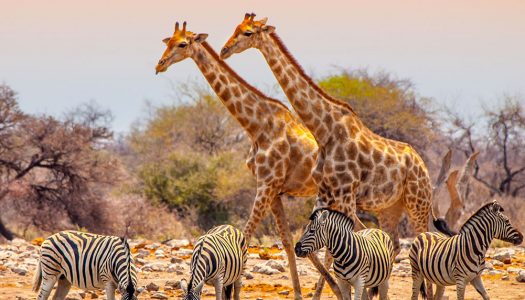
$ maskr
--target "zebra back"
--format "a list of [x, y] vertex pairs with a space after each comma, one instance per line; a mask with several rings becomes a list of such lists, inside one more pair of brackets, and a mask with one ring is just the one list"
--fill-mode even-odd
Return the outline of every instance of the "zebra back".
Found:
[[230, 225], [222, 225], [213, 228], [204, 235], [200, 237], [194, 247], [191, 262], [191, 276], [188, 285], [185, 299], [199, 299], [203, 284], [217, 278], [221, 277], [225, 286], [233, 284], [242, 274], [247, 258], [247, 243], [242, 232]]
[[62, 275], [73, 285], [83, 289], [96, 289], [103, 288], [108, 283], [114, 283], [124, 295], [128, 293], [135, 294], [137, 283], [136, 272], [127, 242], [123, 239], [113, 236], [106, 236], [74, 231], [63, 231], [46, 238], [41, 247], [40, 263], [42, 268], [43, 276], [58, 276]]

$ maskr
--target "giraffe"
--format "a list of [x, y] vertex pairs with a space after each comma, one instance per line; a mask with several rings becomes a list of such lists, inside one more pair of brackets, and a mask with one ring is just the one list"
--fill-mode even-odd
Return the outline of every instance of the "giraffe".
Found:
[[[277, 100], [268, 97], [246, 82], [225, 63], [206, 41], [207, 33], [196, 34], [187, 30], [185, 21], [181, 30], [177, 21], [173, 36], [163, 40], [167, 47], [156, 67], [156, 73], [164, 72], [173, 64], [188, 58], [193, 60], [224, 105], [247, 133], [251, 141], [251, 147], [246, 162], [248, 167], [256, 178], [257, 189], [253, 208], [244, 230], [245, 237], [249, 241], [257, 226], [269, 210], [274, 215], [278, 231], [287, 255], [296, 299], [302, 299], [295, 258], [292, 246], [292, 238], [281, 197], [302, 197], [315, 195], [318, 189], [311, 176], [318, 151], [317, 143], [311, 133], [292, 113], [287, 107]], [[332, 279], [331, 285], [337, 285]]]
[[314, 136], [319, 146], [317, 162], [312, 175], [318, 187], [317, 206], [324, 206], [342, 212], [355, 220], [356, 208], [376, 213], [382, 229], [389, 233], [394, 241], [396, 253], [400, 250], [397, 228], [402, 213], [406, 212], [417, 233], [427, 231], [430, 219], [438, 230], [452, 234], [444, 220], [436, 218], [432, 206], [432, 186], [427, 167], [418, 153], [409, 144], [381, 137], [370, 130], [361, 120], [349, 104], [330, 96], [319, 87], [304, 71], [275, 32], [275, 27], [266, 25], [267, 19], [254, 20], [255, 14], [245, 17], [221, 50], [221, 58], [225, 59], [252, 47], [258, 49], [262, 54], [297, 114]]
[[396, 228], [401, 214], [405, 210], [417, 233], [428, 230], [429, 215], [437, 228], [447, 231], [446, 222], [435, 217], [431, 204], [432, 186], [426, 165], [415, 149], [406, 143], [385, 138], [376, 134], [364, 124], [348, 103], [331, 97], [318, 86], [304, 71], [275, 32], [275, 27], [266, 25], [267, 18], [255, 22], [253, 13], [239, 24], [221, 51], [221, 58], [225, 59], [250, 48], [256, 48], [261, 52], [299, 117], [314, 136], [319, 146], [319, 155], [312, 175], [319, 189], [317, 203], [342, 212], [353, 218], [357, 207], [366, 211], [376, 212], [382, 228], [391, 234], [399, 249], [399, 245]]

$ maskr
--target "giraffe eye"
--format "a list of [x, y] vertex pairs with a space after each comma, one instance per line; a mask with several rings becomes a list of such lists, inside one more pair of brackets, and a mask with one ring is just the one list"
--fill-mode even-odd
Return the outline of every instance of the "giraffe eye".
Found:
[[184, 42], [182, 43], [181, 43], [177, 46], [180, 48], [185, 48], [187, 45], [188, 44]]
[[248, 37], [252, 35], [254, 33], [250, 31], [247, 31], [243, 33], [243, 35]]

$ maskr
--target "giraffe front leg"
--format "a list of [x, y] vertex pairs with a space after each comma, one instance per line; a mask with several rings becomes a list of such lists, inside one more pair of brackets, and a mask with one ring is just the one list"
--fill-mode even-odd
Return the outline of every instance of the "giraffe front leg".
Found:
[[398, 226], [403, 210], [403, 203], [399, 200], [391, 206], [382, 210], [377, 213], [377, 217], [379, 222], [379, 227], [384, 231], [389, 234], [394, 246], [394, 256], [398, 255], [400, 251], [399, 234]]
[[276, 196], [276, 191], [272, 188], [261, 182], [258, 182], [257, 187], [257, 191], [255, 200], [253, 208], [247, 223], [246, 224], [243, 232], [245, 236], [247, 243], [249, 244], [252, 236], [261, 220], [265, 217], [269, 210], [272, 202]]
[[483, 300], [489, 300], [489, 296], [484, 287], [481, 277], [478, 274], [471, 282], [471, 283], [475, 288], [478, 293], [482, 296]]
[[338, 300], [341, 300], [342, 298], [341, 292], [336, 282], [330, 274], [329, 272], [323, 265], [319, 260], [316, 254], [317, 253], [311, 253], [308, 257], [309, 259], [315, 267], [321, 274], [325, 279], [329, 285]]
[[275, 218], [279, 234], [288, 259], [291, 277], [294, 290], [294, 298], [297, 300], [302, 299], [301, 288], [298, 275], [296, 263], [294, 250], [292, 244], [292, 237], [289, 226], [288, 220], [285, 214], [284, 207], [282, 201], [282, 197], [276, 197], [273, 201], [271, 207], [272, 212]]

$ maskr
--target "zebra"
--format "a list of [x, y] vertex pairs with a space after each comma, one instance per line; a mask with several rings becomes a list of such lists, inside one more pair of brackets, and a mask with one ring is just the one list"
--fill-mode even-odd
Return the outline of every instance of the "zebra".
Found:
[[319, 208], [314, 211], [310, 217], [310, 221], [305, 228], [304, 233], [295, 247], [295, 252], [298, 257], [304, 257], [317, 250], [326, 246], [327, 250], [334, 257], [334, 270], [344, 299], [351, 299], [351, 285], [356, 289], [354, 299], [368, 299], [366, 288], [371, 288], [372, 297], [379, 292], [380, 299], [388, 300], [388, 280], [392, 270], [394, 259], [394, 250], [393, 243], [387, 233], [378, 229], [366, 229], [353, 233], [354, 223], [352, 219], [342, 213], [325, 208]]
[[114, 236], [106, 236], [74, 231], [62, 231], [49, 237], [42, 243], [39, 260], [34, 278], [33, 291], [40, 291], [37, 300], [47, 300], [56, 282], [59, 281], [53, 299], [65, 299], [72, 285], [87, 290], [101, 289], [105, 288], [108, 300], [115, 300], [115, 291], [118, 287], [122, 300], [136, 300], [137, 286], [137, 277], [135, 268], [128, 244], [126, 239]]
[[247, 259], [247, 242], [242, 232], [234, 227], [229, 225], [222, 225], [213, 228], [204, 235], [200, 237], [194, 247], [190, 267], [191, 273], [189, 283], [184, 280], [181, 281], [181, 286], [184, 292], [184, 299], [189, 300], [200, 299], [204, 283], [215, 285], [216, 299], [231, 299], [232, 289], [234, 292], [234, 299], [240, 300], [241, 278]]
[[445, 286], [457, 285], [457, 299], [464, 299], [466, 285], [470, 282], [485, 300], [490, 299], [483, 285], [480, 275], [484, 268], [485, 256], [491, 242], [494, 238], [520, 245], [523, 240], [523, 235], [515, 228], [511, 224], [509, 220], [503, 213], [503, 209], [496, 200], [483, 206], [464, 223], [457, 235], [450, 237], [444, 236], [443, 234], [430, 232], [422, 233], [416, 237], [411, 246], [409, 257], [411, 263], [413, 284], [412, 289], [412, 299], [417, 300], [420, 291], [424, 298], [428, 297], [423, 283], [425, 279], [437, 285], [435, 299], [441, 299], [444, 293]]

